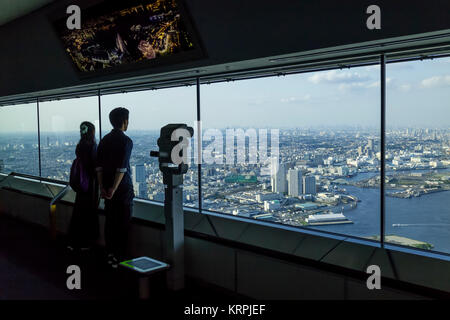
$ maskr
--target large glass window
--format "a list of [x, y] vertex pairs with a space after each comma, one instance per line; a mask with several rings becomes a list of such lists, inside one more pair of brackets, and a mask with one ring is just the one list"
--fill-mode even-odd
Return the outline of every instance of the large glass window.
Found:
[[[380, 66], [370, 66], [339, 70], [212, 84], [201, 85], [201, 116], [203, 129], [203, 155], [202, 176], [203, 208], [212, 211], [297, 226], [303, 226], [331, 232], [378, 239], [380, 227], [379, 159], [380, 127]], [[277, 143], [276, 135], [279, 142], [278, 159], [274, 148]], [[268, 152], [261, 146], [266, 141]], [[237, 138], [229, 137], [233, 130]]]
[[[202, 209], [211, 211], [277, 223], [378, 240], [380, 228], [380, 67], [372, 66], [201, 85]], [[386, 242], [450, 253], [450, 129], [448, 113], [450, 109], [450, 58], [387, 64], [385, 240]], [[131, 160], [133, 187], [138, 198], [164, 201], [164, 189], [157, 159], [149, 157], [150, 150], [158, 150], [157, 141], [162, 126], [171, 123], [185, 123], [197, 129], [196, 86], [184, 87], [105, 95], [101, 96], [102, 136], [110, 132], [109, 112], [116, 107], [127, 107], [130, 111], [128, 134], [134, 143]], [[39, 102], [40, 118], [41, 174], [45, 178], [67, 181], [79, 136], [79, 124], [85, 120], [95, 124], [99, 140], [99, 99], [95, 97]], [[36, 103], [0, 107], [0, 172], [39, 175], [39, 148]], [[190, 151], [190, 169], [184, 180], [184, 206], [198, 207], [198, 180], [196, 142], [193, 138]]]
[[410, 246], [450, 253], [450, 58], [387, 64], [387, 77], [388, 81], [387, 92], [386, 135], [386, 232], [385, 241]]
[[98, 96], [93, 97], [88, 97], [46, 102], [40, 102], [39, 106], [40, 112], [41, 146], [41, 164], [42, 176], [48, 178], [63, 181], [69, 181], [71, 163], [75, 157], [75, 150], [80, 138], [80, 124], [84, 121], [91, 121], [96, 127], [97, 142], [99, 135], [99, 119]]
[[39, 174], [37, 116], [37, 112], [36, 103], [0, 107], [0, 172], [6, 173], [15, 172], [28, 174], [38, 176]]
[[[109, 133], [112, 127], [109, 121], [109, 112], [117, 107], [125, 107], [130, 111], [129, 126], [126, 133], [133, 141], [133, 149], [130, 164], [132, 168], [132, 178], [136, 197], [158, 201], [164, 201], [164, 188], [157, 158], [150, 158], [150, 150], [158, 150], [157, 141], [162, 127], [170, 123], [184, 123], [194, 127], [196, 118], [196, 88], [191, 86], [136, 92], [105, 95], [101, 97], [102, 113], [102, 136]], [[184, 183], [184, 206], [197, 207], [198, 201], [198, 175], [197, 166], [192, 164], [189, 171], [185, 176]]]

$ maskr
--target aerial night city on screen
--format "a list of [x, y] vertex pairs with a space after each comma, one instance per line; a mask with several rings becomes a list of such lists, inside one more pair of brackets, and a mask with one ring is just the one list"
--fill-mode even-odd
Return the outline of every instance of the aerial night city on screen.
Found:
[[194, 45], [191, 38], [183, 22], [176, 0], [148, 0], [146, 1], [132, 1], [122, 2], [122, 5], [111, 5], [108, 0], [107, 10], [104, 3], [82, 11], [85, 15], [81, 29], [68, 30], [65, 24], [67, 19], [63, 19], [56, 24], [66, 51], [80, 72], [88, 72], [150, 60], [157, 59], [193, 49]]

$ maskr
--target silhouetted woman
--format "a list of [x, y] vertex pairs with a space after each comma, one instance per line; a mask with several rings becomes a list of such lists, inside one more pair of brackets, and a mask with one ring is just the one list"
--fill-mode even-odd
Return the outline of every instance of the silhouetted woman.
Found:
[[77, 159], [80, 161], [86, 176], [88, 176], [89, 185], [86, 192], [78, 191], [76, 197], [73, 213], [69, 228], [69, 249], [88, 249], [94, 246], [99, 235], [99, 223], [97, 211], [99, 200], [95, 168], [97, 149], [97, 144], [95, 138], [95, 126], [89, 122], [83, 122], [80, 126], [80, 140], [75, 151]]

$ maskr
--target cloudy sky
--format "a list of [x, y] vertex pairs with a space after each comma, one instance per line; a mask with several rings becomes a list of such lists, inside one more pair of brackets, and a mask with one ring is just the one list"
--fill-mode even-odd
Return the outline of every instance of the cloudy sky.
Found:
[[[379, 127], [380, 86], [378, 66], [372, 66], [277, 77], [265, 78], [207, 85], [202, 85], [201, 93], [203, 128], [245, 127], [268, 128], [331, 126], [350, 126]], [[387, 73], [387, 126], [450, 127], [450, 58], [433, 60], [388, 64]], [[110, 129], [107, 115], [112, 108], [119, 106], [127, 107], [130, 111], [130, 130], [157, 130], [162, 126], [170, 122], [184, 122], [192, 124], [196, 118], [196, 87], [182, 87], [162, 90], [102, 96], [102, 125], [105, 132]], [[85, 98], [41, 103], [41, 131], [75, 131], [83, 120], [88, 120], [98, 124], [97, 97]], [[0, 108], [0, 132], [36, 131], [36, 106], [31, 105]]]

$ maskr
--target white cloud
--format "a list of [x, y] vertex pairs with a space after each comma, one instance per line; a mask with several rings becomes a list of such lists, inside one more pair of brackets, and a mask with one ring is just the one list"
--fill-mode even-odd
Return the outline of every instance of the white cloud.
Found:
[[412, 86], [409, 84], [403, 84], [399, 86], [399, 88], [401, 91], [408, 92], [412, 89]]
[[361, 74], [357, 72], [353, 72], [334, 70], [325, 72], [317, 73], [309, 77], [308, 80], [314, 84], [318, 84], [323, 82], [336, 83], [347, 83], [358, 82], [368, 80], [368, 76]]
[[356, 88], [363, 88], [367, 87], [367, 83], [363, 82], [352, 82], [350, 83], [341, 83], [338, 88], [339, 88], [339, 90], [353, 89]]
[[[359, 81], [361, 82], [344, 83], [340, 84], [339, 87], [340, 90], [352, 89], [357, 88], [368, 89], [372, 88], [376, 88], [380, 87], [380, 81], [371, 81], [373, 82], [365, 81]], [[389, 84], [393, 81], [392, 80], [391, 78], [387, 78], [386, 81], [387, 84]]]
[[424, 88], [430, 88], [444, 86], [450, 85], [450, 75], [447, 75], [443, 76], [435, 76], [425, 79], [421, 81], [421, 86]]
[[376, 88], [380, 87], [380, 81], [377, 81], [373, 82], [367, 85], [366, 87], [369, 88]]
[[310, 94], [305, 94], [304, 96], [300, 97], [293, 97], [283, 98], [279, 100], [283, 103], [290, 103], [306, 101], [310, 100], [311, 97]]

